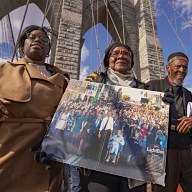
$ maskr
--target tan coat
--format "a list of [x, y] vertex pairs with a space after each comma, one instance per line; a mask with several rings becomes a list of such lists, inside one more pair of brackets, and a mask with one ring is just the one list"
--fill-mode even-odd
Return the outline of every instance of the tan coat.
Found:
[[66, 87], [67, 83], [61, 71], [54, 66], [50, 66], [51, 70], [58, 72], [49, 78], [45, 77], [25, 62], [26, 60], [22, 59], [15, 63], [6, 63], [0, 64], [0, 98], [4, 98], [10, 100], [11, 104], [6, 106], [9, 112], [9, 118], [0, 124], [0, 192], [43, 192], [50, 191], [59, 192], [58, 186], [60, 186], [62, 172], [62, 168], [61, 164], [57, 164], [51, 171], [46, 171], [45, 166], [34, 161], [34, 153], [30, 152], [30, 148], [38, 141], [42, 139], [47, 130], [47, 123], [49, 123], [58, 105], [64, 90]]

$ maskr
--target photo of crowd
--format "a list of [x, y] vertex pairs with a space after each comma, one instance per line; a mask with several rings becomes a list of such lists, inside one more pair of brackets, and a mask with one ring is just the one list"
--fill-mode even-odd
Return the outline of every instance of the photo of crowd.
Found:
[[53, 119], [48, 133], [45, 137], [43, 143], [43, 151], [51, 155], [53, 159], [57, 161], [91, 169], [128, 177], [135, 178], [139, 180], [144, 180], [150, 182], [154, 182], [164, 174], [168, 134], [167, 135], [169, 107], [161, 99], [163, 93], [136, 89], [131, 88], [114, 86], [88, 82], [84, 82], [76, 80], [71, 80], [59, 105]]

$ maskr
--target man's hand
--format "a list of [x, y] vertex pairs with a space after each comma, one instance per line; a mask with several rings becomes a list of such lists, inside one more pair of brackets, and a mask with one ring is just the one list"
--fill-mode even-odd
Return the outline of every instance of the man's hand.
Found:
[[1, 98], [0, 99], [0, 121], [2, 121], [6, 119], [7, 118], [9, 118], [7, 116], [9, 113], [7, 109], [4, 105], [11, 104], [11, 102], [5, 99]]
[[164, 103], [173, 104], [174, 102], [174, 97], [175, 99], [174, 93], [173, 95], [170, 89], [170, 88], [169, 88], [164, 91], [165, 93], [163, 97], [162, 96], [162, 101], [166, 102]]
[[188, 117], [184, 116], [178, 119], [180, 122], [178, 125], [176, 130], [180, 133], [185, 134], [189, 132], [189, 131], [192, 127], [192, 117]]
[[32, 146], [30, 150], [32, 151], [30, 152], [35, 152], [34, 156], [34, 160], [39, 163], [47, 165], [46, 166], [46, 170], [50, 170], [55, 164], [56, 162], [51, 159], [51, 156], [53, 155], [49, 155], [49, 157], [45, 152], [41, 152], [41, 147], [42, 141], [37, 142], [34, 146]]

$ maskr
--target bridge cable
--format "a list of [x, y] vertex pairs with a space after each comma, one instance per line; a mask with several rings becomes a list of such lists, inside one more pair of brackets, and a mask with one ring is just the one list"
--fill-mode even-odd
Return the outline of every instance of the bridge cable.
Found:
[[149, 3], [150, 13], [152, 24], [153, 35], [155, 43], [155, 47], [156, 51], [157, 61], [159, 69], [160, 80], [161, 78], [162, 80], [162, 76], [160, 64], [159, 56], [157, 44], [157, 39], [156, 35], [155, 28], [154, 20], [153, 19], [154, 15], [152, 11], [152, 9], [151, 0], [148, 0]]
[[[174, 14], [176, 12], [181, 17], [181, 19], [183, 19], [184, 21], [187, 21], [187, 19], [183, 15], [181, 15], [181, 13], [179, 13], [175, 7], [175, 6], [173, 7], [171, 6], [171, 2], [170, 5], [171, 7], [173, 8], [174, 11]], [[192, 31], [191, 31], [191, 27], [189, 28], [189, 31], [190, 31], [190, 37], [192, 41]], [[176, 27], [176, 30], [175, 30], [177, 33], [178, 34], [178, 32]], [[176, 26], [177, 27], [177, 26]], [[179, 36], [179, 35], [178, 35]]]
[[106, 8], [105, 13], [106, 11], [106, 15], [107, 29], [107, 48], [109, 45], [108, 46], [109, 39], [108, 31], [109, 29], [109, 21], [107, 9], [108, 7], [108, 2], [107, 0]]
[[14, 59], [17, 47], [19, 37], [21, 33], [23, 26], [25, 20], [29, 5], [30, 0], [27, 0], [26, 5], [25, 11], [23, 17], [21, 25], [19, 31], [17, 38], [16, 45], [14, 48], [13, 54], [11, 60], [11, 62], [13, 62], [13, 58]]
[[[176, 33], [178, 34], [178, 31], [176, 17], [174, 9], [175, 10], [175, 5], [173, 5], [174, 7], [172, 7], [173, 11], [174, 20]], [[180, 50], [180, 48], [178, 40], [177, 39], [178, 50]]]
[[[103, 62], [105, 54], [104, 55], [99, 65], [97, 72], [100, 72], [103, 65]], [[112, 43], [113, 39], [111, 37], [111, 40], [108, 46], [110, 46]]]
[[[51, 19], [50, 19], [50, 26], [52, 26], [53, 25], [53, 31], [55, 31], [55, 28], [54, 25], [52, 24], [55, 23], [58, 19], [60, 11], [57, 11], [56, 16], [54, 16], [54, 20], [53, 20], [53, 15], [54, 15], [53, 11], [55, 11], [55, 6], [56, 4], [54, 4], [53, 10], [51, 15]], [[58, 6], [59, 8], [62, 7], [62, 4], [64, 2], [64, 0], [59, 0], [59, 5]], [[52, 23], [53, 22], [53, 23]]]
[[120, 36], [114, 21], [109, 9], [108, 8], [107, 4], [106, 3], [107, 0], [104, 0], [104, 3], [107, 9], [107, 11], [109, 14], [109, 15], [114, 27], [118, 37], [121, 43], [122, 43], [122, 40]]
[[[10, 30], [11, 32], [11, 37], [14, 48], [16, 46], [14, 37], [13, 33], [13, 29], [12, 24], [10, 17], [10, 16], [9, 12], [7, 16], [8, 17], [8, 21]], [[18, 60], [18, 54], [16, 51], [16, 60]]]
[[[123, 42], [125, 45], [125, 33], [124, 20], [124, 13], [123, 4], [123, 0], [121, 0], [121, 12], [122, 22], [123, 36]], [[134, 78], [137, 78], [136, 74], [133, 68], [131, 69], [131, 73], [132, 73]]]
[[165, 17], [172, 28], [177, 38], [186, 52], [188, 55], [188, 52], [185, 46], [180, 38], [178, 34], [171, 23], [167, 15], [162, 8], [162, 11]]
[[[99, 40], [99, 32], [98, 28], [99, 18], [99, 6], [98, 2], [100, 1], [97, 0], [97, 7], [96, 5], [97, 9], [97, 23], [96, 28], [98, 39], [98, 47], [97, 48], [99, 53], [102, 54], [100, 53]], [[101, 57], [100, 59], [99, 57], [100, 61], [98, 62], [98, 58], [97, 56], [97, 67], [99, 67], [99, 64], [98, 63], [100, 63], [101, 61]]]
[[92, 20], [94, 25], [93, 29], [94, 28], [95, 35], [97, 47], [97, 52], [100, 62], [101, 60], [101, 58], [99, 48], [98, 50], [99, 45], [98, 40], [98, 36], [97, 32], [96, 27], [95, 19], [93, 11], [93, 0], [90, 0], [92, 15]]
[[125, 35], [124, 22], [124, 13], [123, 6], [123, 2], [122, 1], [124, 0], [121, 0], [121, 8], [122, 22], [123, 36], [123, 42], [125, 45]]
[[42, 23], [41, 27], [42, 26], [43, 26], [47, 15], [53, 2], [53, 0], [51, 0], [48, 6], [48, 2], [50, 1], [47, 1], [45, 9], [44, 17]]

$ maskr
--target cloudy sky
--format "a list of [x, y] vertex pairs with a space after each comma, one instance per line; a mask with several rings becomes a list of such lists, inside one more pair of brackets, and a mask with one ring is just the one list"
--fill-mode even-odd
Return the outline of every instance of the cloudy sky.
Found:
[[[158, 33], [161, 44], [163, 49], [163, 53], [165, 61], [170, 53], [177, 51], [182, 51], [187, 54], [190, 59], [192, 59], [191, 53], [192, 35], [192, 0], [154, 0], [157, 24]], [[95, 34], [95, 30], [93, 28], [88, 31], [84, 36], [85, 40], [82, 51], [81, 56], [81, 71], [80, 78], [83, 79], [91, 72], [97, 69], [103, 56], [105, 48], [110, 40], [110, 36], [102, 25], [97, 25], [98, 35], [99, 40], [97, 46]], [[34, 4], [30, 4], [24, 24], [24, 26], [31, 24], [35, 24], [40, 25], [43, 20], [43, 15], [39, 9]], [[15, 35], [15, 39], [17, 39], [17, 35], [20, 28], [21, 22], [25, 8], [22, 7], [10, 13], [12, 22], [13, 30]], [[185, 86], [192, 89], [192, 63], [190, 60], [189, 67], [189, 73], [187, 79], [186, 77]], [[2, 46], [5, 50], [5, 39], [8, 39], [4, 33], [3, 35], [3, 30], [0, 30], [0, 59], [2, 56]], [[5, 29], [6, 27], [1, 23], [1, 28]], [[6, 53], [5, 57], [11, 56]], [[100, 55], [97, 54], [99, 50]], [[45, 25], [48, 25], [47, 21]], [[35, 17], [33, 16], [35, 12]]]
[[[174, 52], [181, 51], [185, 53], [190, 59], [188, 76], [186, 77], [184, 85], [192, 90], [192, 58], [191, 54], [192, 34], [192, 0], [154, 0], [156, 17], [158, 34], [163, 51], [164, 60], [166, 65], [168, 55]], [[87, 58], [82, 62], [82, 72], [84, 72], [84, 77], [86, 72], [89, 73], [96, 69], [100, 62], [95, 60], [97, 56], [97, 47], [95, 39], [90, 42], [91, 37], [94, 36], [94, 29], [90, 29], [84, 36], [85, 40], [84, 46], [87, 47], [84, 49], [93, 50], [94, 48], [94, 52], [90, 51], [88, 56], [86, 53]], [[107, 43], [106, 42], [106, 34], [104, 39], [103, 37], [107, 32], [103, 26], [99, 25], [98, 38], [100, 39], [99, 44], [99, 48], [101, 52], [101, 58], [103, 58], [104, 48], [106, 48]]]
[[166, 1], [162, 0], [156, 0], [155, 3], [156, 9], [155, 7], [156, 13], [157, 27], [160, 40], [163, 49], [163, 53], [165, 60], [165, 62], [167, 58], [170, 53], [178, 51], [182, 51], [182, 52], [186, 53], [190, 60], [189, 64], [189, 68], [188, 75], [185, 80], [185, 84], [184, 85], [189, 88], [192, 88], [192, 52], [191, 48], [192, 40], [192, 1], [190, 0], [174, 0], [170, 1], [170, 0]]

